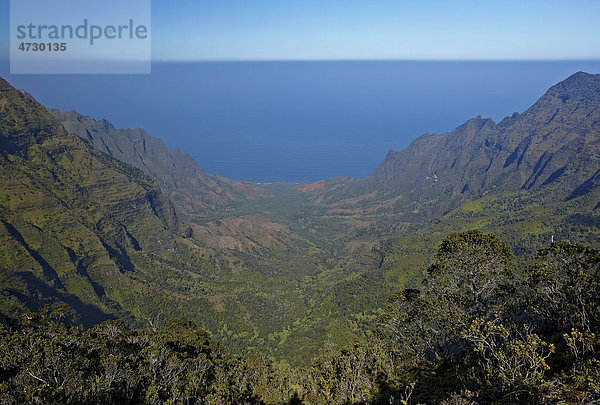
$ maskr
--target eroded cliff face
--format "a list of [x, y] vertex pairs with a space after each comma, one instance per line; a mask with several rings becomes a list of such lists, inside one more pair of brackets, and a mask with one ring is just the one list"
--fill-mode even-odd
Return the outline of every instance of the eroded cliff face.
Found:
[[236, 182], [205, 172], [189, 155], [177, 149], [169, 150], [161, 139], [151, 136], [144, 129], [117, 129], [107, 120], [96, 120], [73, 111], [69, 112], [49, 110], [64, 126], [68, 132], [74, 133], [89, 141], [94, 149], [108, 154], [124, 162], [131, 164], [156, 179], [181, 214], [193, 218], [203, 214], [216, 207], [260, 194], [261, 188], [249, 184]]
[[364, 183], [375, 184], [382, 189], [396, 191], [423, 199], [442, 194], [452, 197], [466, 193], [474, 194], [494, 190], [531, 189], [546, 186], [560, 193], [563, 199], [600, 170], [600, 76], [579, 72], [553, 87], [522, 115], [516, 114], [496, 124], [491, 120], [478, 117], [468, 121], [451, 132], [439, 135], [425, 135], [417, 139], [405, 150], [398, 152], [391, 151], [383, 162]]
[[86, 321], [92, 322], [122, 310], [114, 295], [122, 285], [131, 283], [126, 273], [140, 271], [133, 257], [174, 248], [174, 234], [178, 229], [178, 221], [173, 207], [156, 182], [138, 169], [92, 149], [88, 142], [73, 134], [69, 134], [58, 121], [33, 99], [12, 88], [6, 81], [0, 79], [0, 238], [2, 245], [0, 265], [4, 279], [3, 286], [12, 285], [2, 297], [11, 303], [3, 307], [7, 310], [26, 307], [32, 309], [46, 301], [63, 300], [88, 315]]
[[317, 191], [315, 201], [340, 203], [346, 201], [347, 208], [352, 208], [352, 201], [358, 200], [362, 206], [367, 195], [376, 205], [393, 199], [397, 207], [414, 202], [436, 201], [437, 213], [456, 207], [465, 201], [491, 193], [497, 193], [530, 190], [549, 200], [564, 200], [594, 191], [600, 174], [600, 76], [579, 72], [549, 89], [535, 104], [522, 114], [516, 113], [497, 123], [479, 116], [469, 120], [452, 131], [441, 134], [424, 134], [402, 151], [390, 150], [382, 163], [365, 179], [343, 179], [339, 181], [330, 180], [322, 183]]

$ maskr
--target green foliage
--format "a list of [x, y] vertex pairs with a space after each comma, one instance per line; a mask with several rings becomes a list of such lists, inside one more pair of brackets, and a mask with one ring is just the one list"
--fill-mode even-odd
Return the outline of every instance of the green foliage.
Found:
[[[436, 148], [438, 173], [433, 179], [429, 162], [417, 156], [427, 173], [390, 169], [366, 181], [344, 178], [329, 180], [313, 189], [292, 184], [244, 185], [205, 174], [192, 161], [141, 131], [108, 130], [106, 149], [120, 150], [122, 162], [91, 148], [87, 141], [66, 133], [44, 108], [0, 81], [4, 105], [0, 120], [0, 313], [20, 319], [18, 325], [2, 328], [0, 383], [5, 402], [62, 403], [221, 403], [236, 402], [381, 403], [590, 402], [598, 399], [599, 253], [575, 243], [557, 242], [530, 256], [553, 237], [598, 246], [600, 234], [594, 147], [571, 142], [559, 153], [548, 153], [544, 164], [530, 174], [544, 148], [584, 131], [586, 141], [595, 141], [591, 125], [598, 110], [592, 103], [572, 110], [588, 114], [573, 121], [565, 109], [557, 119], [535, 132], [527, 126], [537, 120], [521, 120], [511, 139], [533, 133], [541, 143], [522, 156], [526, 165], [469, 149], [454, 167], [454, 151]], [[453, 132], [450, 141], [489, 148], [495, 126], [478, 118]], [[388, 184], [375, 184], [381, 174], [413, 186], [386, 191]], [[566, 106], [555, 97], [546, 98], [538, 113]], [[232, 351], [249, 359], [228, 357], [221, 345], [194, 325], [199, 325]], [[165, 195], [150, 174], [174, 201], [186, 223], [181, 225]], [[420, 142], [426, 150], [444, 137], [425, 137]], [[63, 307], [39, 307], [56, 302], [68, 303], [75, 312]], [[68, 113], [64, 118], [76, 125], [81, 116]], [[311, 362], [328, 341], [332, 348]], [[65, 325], [82, 325], [93, 328], [85, 331]], [[86, 125], [99, 128], [106, 124], [88, 121]], [[83, 126], [71, 129], [83, 136]], [[564, 137], [566, 124], [573, 131]]]
[[[77, 321], [76, 314], [63, 304], [43, 308], [40, 312], [23, 314], [15, 325], [0, 325], [0, 400], [6, 404], [41, 403], [103, 404], [108, 403], [186, 404], [259, 403], [353, 404], [364, 403], [435, 403], [439, 404], [589, 402], [600, 398], [600, 331], [596, 304], [600, 299], [596, 275], [599, 252], [579, 245], [555, 243], [543, 249], [530, 265], [522, 268], [515, 264], [509, 249], [497, 237], [476, 231], [450, 235], [442, 241], [436, 258], [420, 286], [393, 294], [379, 319], [380, 325], [364, 343], [355, 343], [342, 349], [331, 343], [308, 368], [295, 369], [283, 362], [275, 363], [269, 360], [264, 351], [258, 351], [243, 358], [229, 355], [221, 344], [187, 318], [174, 318], [151, 330], [130, 331], [122, 320], [109, 320], [86, 331], [67, 325]], [[538, 310], [541, 302], [547, 310]], [[577, 289], [580, 282], [586, 289]]]
[[583, 246], [565, 242], [556, 242], [538, 252], [539, 259], [537, 263], [528, 267], [526, 271], [527, 281], [531, 290], [531, 298], [532, 316], [539, 316], [556, 326], [566, 329], [577, 328], [584, 331], [589, 331], [596, 328], [600, 313], [600, 303], [597, 299], [600, 293], [600, 255], [598, 251]]
[[178, 319], [170, 321], [165, 329], [157, 332], [128, 331], [122, 321], [107, 321], [85, 332], [58, 322], [54, 314], [50, 317], [40, 314], [26, 314], [15, 328], [0, 328], [0, 397], [2, 403], [11, 404], [37, 403], [104, 404], [110, 403], [129, 404], [194, 404], [253, 403], [254, 377], [246, 371], [244, 363], [229, 356], [219, 344], [188, 320]]
[[489, 390], [496, 390], [503, 395], [511, 397], [521, 402], [528, 399], [529, 390], [535, 390], [544, 380], [544, 373], [550, 368], [545, 360], [555, 351], [554, 346], [544, 341], [536, 334], [532, 333], [526, 326], [518, 325], [511, 327], [502, 324], [500, 319], [489, 321], [477, 318], [466, 328], [461, 333], [466, 345], [464, 350], [467, 354], [466, 365], [473, 365], [466, 378], [471, 379], [470, 383], [482, 386]]
[[[450, 235], [442, 241], [436, 259], [419, 289], [408, 289], [392, 296], [385, 313], [381, 318], [382, 326], [379, 336], [387, 341], [389, 354], [401, 360], [400, 370], [408, 371], [416, 383], [413, 397], [428, 402], [461, 403], [535, 403], [570, 397], [590, 400], [600, 393], [593, 379], [582, 379], [582, 370], [592, 376], [598, 374], [598, 330], [600, 291], [598, 287], [598, 250], [560, 241], [540, 250], [533, 263], [524, 267], [515, 266], [509, 248], [496, 237], [476, 231]], [[441, 371], [454, 368], [456, 383], [437, 393], [433, 387], [448, 383]], [[437, 378], [424, 378], [419, 370], [432, 368], [436, 370]]]
[[424, 282], [423, 291], [434, 306], [433, 311], [439, 319], [456, 324], [462, 322], [466, 324], [476, 317], [488, 317], [493, 313], [497, 313], [503, 310], [505, 295], [510, 292], [510, 286], [513, 279], [512, 268], [512, 255], [508, 246], [495, 236], [485, 234], [477, 230], [456, 234], [452, 234], [443, 240], [436, 256], [436, 260], [428, 271], [428, 276]]
[[[2, 97], [7, 100], [0, 118], [0, 314], [11, 318], [47, 303], [66, 302], [79, 313], [79, 322], [87, 327], [107, 319], [120, 318], [130, 327], [162, 326], [169, 317], [187, 316], [240, 355], [263, 349], [270, 360], [306, 367], [328, 340], [341, 347], [366, 340], [389, 295], [405, 288], [417, 289], [439, 322], [432, 324], [428, 346], [449, 349], [460, 334], [443, 332], [449, 319], [469, 318], [498, 310], [499, 289], [511, 296], [517, 282], [509, 279], [488, 289], [482, 278], [499, 279], [492, 266], [483, 270], [464, 253], [464, 272], [454, 273], [453, 255], [480, 249], [480, 257], [489, 251], [502, 257], [501, 246], [469, 246], [470, 235], [451, 241], [435, 259], [435, 248], [445, 235], [477, 228], [501, 235], [521, 262], [553, 237], [591, 244], [600, 242], [596, 179], [585, 177], [595, 172], [593, 156], [580, 153], [594, 148], [565, 146], [567, 155], [547, 152], [544, 167], [529, 176], [543, 148], [529, 149], [522, 159], [532, 164], [496, 166], [508, 160], [475, 149], [514, 123], [519, 129], [506, 140], [532, 133], [553, 150], [557, 130], [535, 120], [512, 119], [497, 127], [487, 120], [473, 119], [447, 136], [424, 137], [409, 150], [425, 152], [383, 164], [392, 171], [379, 170], [368, 181], [341, 177], [305, 187], [297, 184], [240, 184], [203, 172], [190, 157], [166, 146], [140, 129], [120, 130], [107, 123], [74, 113], [51, 112], [2, 81]], [[561, 125], [590, 142], [597, 98], [587, 91], [587, 103], [571, 110], [555, 97], [545, 100], [552, 109], [561, 108]], [[420, 283], [432, 261], [446, 262], [429, 281], [449, 294], [426, 291]], [[569, 86], [580, 92], [577, 83], [597, 83], [597, 78], [580, 75]], [[457, 292], [472, 275], [475, 294]], [[408, 316], [420, 320], [421, 302], [416, 300]], [[587, 111], [591, 114], [572, 120], [568, 113]], [[414, 166], [395, 170], [418, 155]], [[510, 154], [512, 150], [504, 145], [493, 153]], [[391, 188], [399, 179], [411, 187]], [[576, 193], [567, 193], [585, 180], [585, 186]], [[178, 211], [177, 217], [166, 197], [170, 197]], [[569, 160], [571, 164], [548, 181]], [[526, 188], [517, 181], [529, 178]], [[513, 267], [499, 262], [499, 269]], [[556, 144], [570, 138], [559, 136]]]

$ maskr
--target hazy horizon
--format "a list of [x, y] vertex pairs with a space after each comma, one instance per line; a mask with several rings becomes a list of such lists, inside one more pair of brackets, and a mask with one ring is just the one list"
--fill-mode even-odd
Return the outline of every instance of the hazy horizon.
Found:
[[[450, 131], [471, 117], [480, 115], [498, 120], [515, 112], [522, 112], [537, 100], [549, 87], [577, 71], [600, 72], [600, 43], [586, 39], [600, 37], [600, 2], [577, 0], [568, 2], [534, 0], [526, 3], [514, 0], [495, 3], [466, 0], [458, 1], [366, 2], [359, 0], [248, 1], [236, 0], [179, 1], [176, 6], [164, 0], [151, 1], [152, 75], [9, 75], [9, 1], [0, 2], [0, 73], [16, 86], [28, 90], [47, 107], [77, 111], [98, 119], [105, 118], [119, 128], [141, 127], [170, 146], [185, 150], [207, 171], [237, 180], [310, 182], [340, 175], [364, 177], [371, 173], [389, 149], [400, 150], [423, 133]], [[62, 16], [74, 24], [82, 18], [81, 11], [66, 6]], [[111, 11], [132, 12], [149, 9], [129, 4]], [[34, 14], [37, 24], [46, 24], [45, 17]], [[87, 17], [101, 21], [105, 11]]]
[[153, 75], [56, 75], [50, 80], [44, 75], [4, 75], [16, 87], [26, 89], [44, 105], [108, 120], [118, 128], [144, 128], [151, 135], [162, 139], [169, 147], [184, 150], [207, 172], [238, 180], [257, 182], [284, 181], [306, 183], [343, 175], [367, 177], [384, 158], [389, 149], [401, 150], [423, 133], [450, 131], [470, 118], [480, 115], [496, 121], [529, 108], [548, 88], [580, 70], [600, 73], [600, 61], [518, 62], [349, 61], [301, 62], [279, 62], [172, 62], [154, 63]]

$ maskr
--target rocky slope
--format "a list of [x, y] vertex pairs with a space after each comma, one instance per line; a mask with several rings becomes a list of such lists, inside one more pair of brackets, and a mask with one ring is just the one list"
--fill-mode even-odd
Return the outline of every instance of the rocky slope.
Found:
[[380, 198], [399, 198], [397, 204], [437, 200], [439, 207], [451, 207], [470, 199], [478, 198], [486, 194], [520, 190], [544, 193], [548, 199], [570, 199], [592, 191], [598, 183], [600, 174], [600, 76], [579, 72], [551, 88], [530, 108], [522, 114], [516, 113], [498, 123], [480, 116], [469, 120], [451, 132], [440, 134], [426, 134], [418, 138], [402, 151], [390, 151], [382, 162], [368, 178], [347, 180], [343, 188], [334, 183], [319, 193], [318, 200], [342, 200], [376, 192]]
[[140, 170], [93, 150], [88, 143], [76, 135], [67, 133], [61, 124], [42, 106], [0, 79], [0, 239], [2, 247], [0, 257], [2, 296], [1, 312], [6, 315], [25, 309], [34, 309], [45, 302], [66, 301], [84, 316], [84, 322], [89, 324], [116, 314], [127, 315], [118, 302], [123, 298], [123, 287], [132, 283], [130, 276], [141, 267], [133, 257], [146, 258], [161, 251], [174, 249], [178, 220], [172, 205], [154, 181]]
[[214, 175], [206, 173], [189, 155], [177, 149], [169, 150], [161, 139], [151, 136], [144, 129], [118, 129], [106, 120], [96, 120], [73, 111], [69, 112], [49, 110], [70, 133], [74, 133], [88, 140], [94, 149], [109, 154], [115, 158], [139, 168], [158, 181], [180, 212], [188, 217], [195, 217], [215, 207], [260, 194], [260, 188], [249, 184], [236, 182]]

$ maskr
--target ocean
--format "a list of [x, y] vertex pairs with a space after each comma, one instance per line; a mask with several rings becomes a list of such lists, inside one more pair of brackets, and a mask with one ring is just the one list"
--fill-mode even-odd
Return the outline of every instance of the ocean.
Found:
[[142, 127], [152, 135], [163, 139], [168, 146], [186, 150], [206, 171], [233, 179], [255, 182], [310, 182], [341, 175], [367, 177], [382, 160], [389, 149], [401, 150], [422, 133], [449, 131], [470, 118], [480, 115], [499, 121], [505, 116], [526, 110], [552, 85], [581, 70], [593, 73], [600, 73], [600, 61], [510, 62], [326, 61], [320, 62], [245, 62], [153, 63], [151, 75], [9, 75], [7, 64], [0, 64], [0, 74], [16, 87], [26, 89], [39, 101], [48, 107], [76, 111], [99, 119], [104, 117], [118, 127]]

